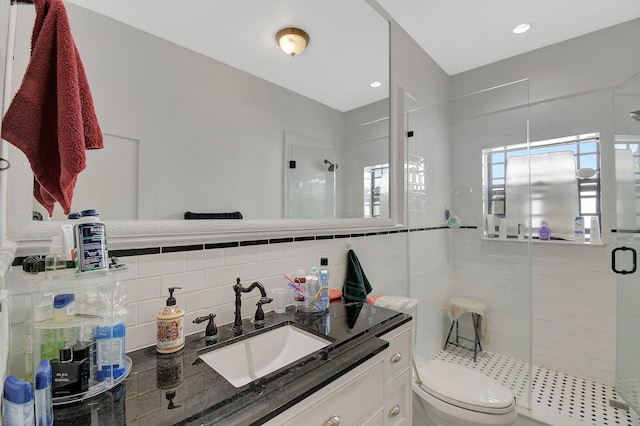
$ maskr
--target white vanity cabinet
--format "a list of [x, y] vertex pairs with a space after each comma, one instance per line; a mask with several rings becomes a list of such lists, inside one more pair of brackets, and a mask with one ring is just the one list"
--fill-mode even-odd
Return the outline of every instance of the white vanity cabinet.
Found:
[[411, 321], [379, 337], [389, 342], [389, 347], [384, 351], [385, 357], [385, 380], [384, 387], [385, 391], [384, 426], [410, 426], [412, 422], [412, 387], [411, 372], [412, 338], [412, 321]]
[[333, 426], [360, 425], [375, 426], [398, 425], [411, 425], [411, 373], [409, 369], [411, 349], [411, 321], [380, 337], [389, 341], [389, 347], [369, 360], [266, 423], [271, 426], [282, 425], [303, 425]]

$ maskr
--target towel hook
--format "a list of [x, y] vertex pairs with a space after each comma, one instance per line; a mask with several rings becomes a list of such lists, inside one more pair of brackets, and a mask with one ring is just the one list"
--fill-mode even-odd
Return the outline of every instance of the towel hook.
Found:
[[6, 170], [10, 168], [10, 162], [7, 160], [1, 157], [0, 158], [0, 171], [2, 171]]

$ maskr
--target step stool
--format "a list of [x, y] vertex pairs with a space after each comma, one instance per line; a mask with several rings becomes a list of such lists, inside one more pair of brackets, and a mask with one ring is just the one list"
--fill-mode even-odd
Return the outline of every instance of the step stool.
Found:
[[[445, 351], [448, 345], [455, 345], [474, 352], [474, 362], [477, 362], [477, 353], [483, 351], [481, 341], [488, 343], [489, 337], [487, 322], [487, 308], [483, 303], [473, 299], [467, 298], [453, 298], [448, 301], [446, 308], [447, 313], [452, 322], [443, 349]], [[470, 339], [459, 335], [459, 317], [465, 313], [471, 313], [474, 333], [474, 338]], [[461, 339], [473, 343], [473, 349], [459, 343]], [[455, 325], [455, 340], [450, 340]]]

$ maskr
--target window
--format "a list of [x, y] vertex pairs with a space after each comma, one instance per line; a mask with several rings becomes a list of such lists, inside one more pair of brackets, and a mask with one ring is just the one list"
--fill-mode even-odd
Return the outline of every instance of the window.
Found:
[[[514, 166], [518, 162], [522, 164], [520, 172], [525, 175], [529, 192], [526, 199], [531, 200], [531, 225], [535, 232], [541, 221], [549, 218], [554, 211], [570, 211], [585, 218], [586, 234], [590, 233], [589, 225], [591, 216], [597, 216], [600, 220], [600, 168], [599, 133], [591, 133], [541, 141], [531, 142], [528, 149], [526, 144], [511, 145], [484, 150], [483, 155], [485, 197], [485, 213], [507, 217], [508, 235], [516, 235], [518, 223], [509, 222], [510, 214], [527, 223], [516, 210], [522, 206], [514, 204], [512, 199], [511, 210], [507, 197], [509, 185], [516, 185], [507, 181], [509, 175], [513, 180], [516, 175], [507, 173], [510, 158]], [[570, 163], [569, 178], [578, 195], [562, 196], [561, 190], [566, 190], [566, 172], [562, 178], [553, 169], [550, 162], [564, 155], [565, 161], [568, 153]], [[561, 224], [557, 222], [556, 235], [564, 235], [569, 239], [573, 238], [572, 229], [573, 218], [565, 214]], [[562, 203], [569, 203], [564, 210], [560, 209]], [[552, 167], [552, 173], [548, 172], [547, 167]], [[554, 227], [549, 223], [553, 235]], [[512, 195], [518, 191], [511, 191]], [[531, 180], [529, 187], [529, 176]]]
[[364, 218], [381, 218], [383, 207], [388, 206], [389, 180], [389, 164], [381, 164], [372, 166], [364, 167]]

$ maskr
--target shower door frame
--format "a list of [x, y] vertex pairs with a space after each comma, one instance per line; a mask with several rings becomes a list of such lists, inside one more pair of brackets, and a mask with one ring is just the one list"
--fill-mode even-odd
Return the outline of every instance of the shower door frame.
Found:
[[[640, 301], [640, 274], [636, 272], [637, 253], [640, 249], [640, 220], [638, 202], [639, 192], [637, 184], [640, 176], [640, 171], [632, 155], [630, 164], [628, 155], [618, 152], [619, 144], [640, 147], [640, 123], [635, 123], [629, 115], [629, 106], [640, 104], [640, 72], [613, 91], [614, 148], [616, 192], [616, 221], [612, 236], [611, 269], [617, 275], [616, 376], [615, 381], [616, 393], [637, 412], [640, 412], [640, 314], [637, 306]], [[626, 163], [625, 171], [622, 164]]]

